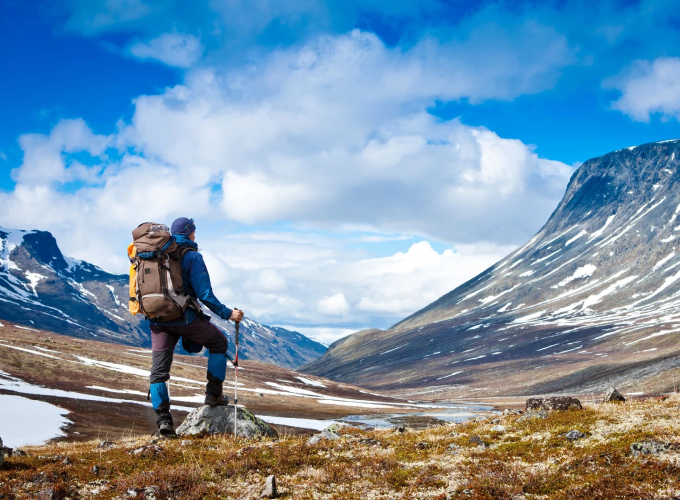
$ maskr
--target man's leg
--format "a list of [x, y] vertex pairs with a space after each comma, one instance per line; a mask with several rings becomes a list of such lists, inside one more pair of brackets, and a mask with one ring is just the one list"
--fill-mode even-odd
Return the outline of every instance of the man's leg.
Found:
[[207, 348], [209, 352], [207, 375], [208, 382], [206, 386], [206, 404], [214, 405], [217, 404], [227, 404], [228, 400], [225, 398], [221, 398], [223, 393], [223, 384], [226, 374], [226, 355], [228, 344], [226, 337], [215, 325], [208, 320], [200, 317], [190, 324], [182, 328], [182, 335], [195, 341]]
[[170, 410], [170, 404], [169, 393], [166, 382], [170, 377], [170, 371], [172, 363], [174, 348], [179, 337], [175, 334], [171, 332], [151, 324], [152, 354], [152, 366], [150, 378], [150, 392], [153, 408], [157, 415], [157, 425], [161, 434], [174, 434], [174, 425]]

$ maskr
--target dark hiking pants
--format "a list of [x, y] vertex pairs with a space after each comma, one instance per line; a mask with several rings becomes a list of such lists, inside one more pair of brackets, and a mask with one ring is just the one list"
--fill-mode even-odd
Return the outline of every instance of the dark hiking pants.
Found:
[[209, 350], [206, 393], [215, 396], [222, 396], [222, 386], [226, 371], [226, 355], [228, 344], [225, 334], [205, 317], [198, 317], [189, 325], [169, 326], [151, 325], [152, 355], [152, 366], [150, 379], [153, 407], [159, 415], [169, 413], [169, 400], [165, 383], [170, 377], [170, 371], [175, 347], [180, 337], [186, 338], [196, 342]]

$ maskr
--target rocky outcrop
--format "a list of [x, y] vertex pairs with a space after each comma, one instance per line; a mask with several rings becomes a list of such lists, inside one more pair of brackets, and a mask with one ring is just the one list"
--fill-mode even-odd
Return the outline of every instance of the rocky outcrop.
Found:
[[179, 436], [202, 436], [220, 434], [235, 434], [241, 437], [249, 438], [262, 437], [277, 438], [277, 432], [268, 424], [243, 407], [237, 407], [236, 426], [236, 434], [234, 429], [235, 410], [233, 405], [215, 407], [207, 406], [200, 407], [190, 413], [176, 431]]
[[571, 397], [562, 396], [562, 397], [533, 398], [529, 398], [526, 402], [525, 407], [527, 411], [540, 410], [540, 409], [547, 410], [555, 410], [564, 411], [571, 408], [582, 409], [582, 405], [578, 399]]
[[609, 387], [606, 391], [604, 397], [604, 403], [613, 402], [625, 402], [626, 400], [624, 396], [614, 387]]
[[650, 455], [655, 455], [668, 452], [673, 449], [677, 449], [677, 446], [673, 446], [673, 444], [669, 443], [654, 441], [646, 441], [644, 442], [638, 442], [631, 444], [630, 448], [633, 456]]
[[333, 425], [323, 430], [321, 433], [320, 433], [313, 436], [308, 439], [307, 445], [314, 445], [318, 444], [321, 440], [336, 440], [340, 438], [340, 435], [335, 431], [339, 430], [337, 425]]

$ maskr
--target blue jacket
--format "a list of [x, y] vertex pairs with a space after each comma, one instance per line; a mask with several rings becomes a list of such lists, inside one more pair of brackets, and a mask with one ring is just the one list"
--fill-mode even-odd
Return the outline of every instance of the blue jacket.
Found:
[[[233, 311], [221, 303], [216, 297], [213, 292], [208, 271], [202, 256], [198, 251], [187, 251], [181, 261], [183, 285], [189, 295], [197, 299], [211, 310], [211, 311], [225, 320], [229, 320]], [[187, 309], [184, 318], [180, 318], [176, 320], [164, 322], [151, 322], [160, 326], [178, 326], [190, 324], [196, 319], [197, 313], [191, 309]], [[180, 247], [189, 247], [195, 250], [199, 249], [197, 244], [188, 239], [185, 235], [178, 234], [174, 236], [176, 241]]]

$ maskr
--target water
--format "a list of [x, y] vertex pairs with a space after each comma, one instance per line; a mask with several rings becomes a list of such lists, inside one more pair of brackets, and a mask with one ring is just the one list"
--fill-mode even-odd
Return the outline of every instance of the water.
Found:
[[402, 413], [375, 415], [351, 415], [339, 420], [355, 426], [368, 429], [379, 428], [390, 428], [402, 425], [415, 429], [422, 429], [452, 422], [461, 423], [490, 412], [497, 413], [492, 406], [470, 403], [434, 403], [425, 405], [424, 411], [420, 412]]
[[5, 446], [12, 447], [43, 444], [51, 439], [65, 436], [63, 428], [72, 422], [66, 418], [68, 411], [50, 403], [30, 399], [15, 395], [0, 394], [0, 436]]

